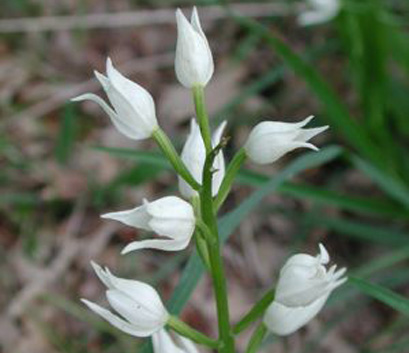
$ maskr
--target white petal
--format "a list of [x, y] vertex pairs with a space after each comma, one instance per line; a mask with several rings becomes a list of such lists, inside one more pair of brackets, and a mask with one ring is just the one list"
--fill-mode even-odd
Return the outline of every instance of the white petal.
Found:
[[277, 335], [284, 336], [288, 335], [296, 331], [300, 328], [305, 325], [317, 315], [324, 305], [327, 299], [329, 294], [327, 294], [307, 306], [293, 307], [290, 308], [275, 301], [270, 305], [265, 314], [264, 318], [264, 322], [270, 331]]
[[[221, 150], [214, 160], [213, 168], [218, 171], [213, 174], [212, 187], [212, 196], [216, 196], [218, 192], [225, 175], [225, 163], [223, 151]], [[227, 121], [223, 121], [215, 131], [212, 137], [212, 144], [215, 148], [220, 142], [223, 135], [224, 130], [227, 124]]]
[[[195, 119], [193, 118], [190, 125], [190, 132], [187, 139], [182, 151], [181, 156], [182, 161], [184, 162], [187, 168], [194, 178], [196, 180], [200, 183], [202, 182], [202, 175], [203, 167], [205, 162], [206, 154], [204, 143], [200, 133], [200, 129]], [[179, 179], [179, 190], [183, 197], [189, 199], [197, 195], [197, 192], [190, 187], [180, 176]]]
[[278, 302], [289, 307], [304, 306], [311, 303], [321, 296], [326, 290], [330, 282], [325, 275], [325, 270], [324, 268], [323, 278], [312, 277], [317, 273], [316, 267], [295, 266], [293, 267], [287, 267], [285, 272], [280, 272], [279, 280], [276, 289], [276, 293], [275, 300]]
[[169, 196], [157, 200], [147, 205], [147, 211], [151, 217], [149, 224], [150, 228], [160, 235], [169, 237], [176, 240], [183, 241], [187, 239], [190, 239], [193, 234], [195, 227], [195, 219], [193, 207], [187, 202], [177, 197]]
[[166, 251], [179, 251], [185, 249], [188, 245], [190, 241], [190, 237], [181, 241], [178, 240], [154, 239], [130, 242], [121, 252], [123, 255], [133, 251], [144, 249], [154, 249]]
[[125, 294], [141, 307], [140, 308], [150, 312], [153, 316], [157, 317], [159, 321], [166, 321], [168, 317], [168, 314], [163, 304], [159, 295], [155, 289], [151, 286], [145, 283], [139, 281], [120, 278], [115, 276], [106, 268], [106, 272], [109, 277], [110, 282], [115, 286], [115, 289]]
[[94, 70], [94, 75], [95, 75], [97, 79], [100, 83], [104, 90], [105, 91], [109, 89], [111, 83], [107, 77], [96, 70]]
[[127, 322], [121, 318], [114, 314], [108, 310], [100, 306], [85, 299], [81, 299], [82, 302], [87, 305], [90, 309], [110, 323], [111, 325], [124, 332], [133, 336], [140, 337], [144, 337], [151, 336], [152, 332], [143, 328], [137, 327]]
[[319, 262], [322, 264], [328, 264], [330, 260], [330, 256], [329, 256], [328, 252], [322, 243], [319, 243], [319, 248], [320, 252], [318, 256]]
[[342, 268], [340, 269], [334, 273], [333, 278], [332, 276], [332, 280], [337, 280], [344, 275], [347, 269], [346, 268]]
[[165, 325], [164, 316], [158, 316], [155, 312], [151, 311], [147, 303], [139, 300], [135, 300], [125, 293], [118, 290], [108, 290], [106, 294], [111, 307], [134, 326], [152, 332], [161, 328]]
[[303, 26], [319, 24], [332, 20], [336, 16], [340, 10], [341, 4], [339, 0], [308, 0], [313, 9], [304, 12], [299, 15], [298, 19], [298, 23]]
[[122, 122], [118, 119], [117, 115], [113, 109], [102, 99], [98, 96], [94, 94], [90, 93], [86, 93], [79, 96], [72, 98], [71, 101], [77, 102], [86, 100], [90, 100], [98, 104], [109, 116], [114, 125], [119, 129], [120, 128], [116, 125], [121, 125], [121, 128], [127, 128], [125, 124], [122, 127]]
[[207, 40], [201, 30], [198, 18], [197, 13], [193, 12], [192, 17], [193, 25], [189, 22], [179, 8], [176, 12], [177, 30], [178, 32], [175, 59], [175, 69], [176, 75], [181, 84], [188, 88], [191, 88], [197, 85], [205, 86], [212, 76], [214, 68], [213, 60]]
[[142, 128], [150, 134], [157, 125], [157, 124], [154, 100], [148, 91], [141, 86], [125, 77], [114, 67], [110, 58], [107, 58], [107, 72], [109, 80], [116, 90], [132, 107], [134, 111], [140, 119], [138, 121]]
[[114, 289], [115, 287], [111, 282], [109, 276], [102, 267], [97, 264], [93, 261], [91, 261], [91, 264], [93, 268], [99, 279], [103, 282], [106, 287], [110, 289]]
[[182, 348], [185, 353], [199, 353], [198, 349], [196, 347], [192, 341], [180, 335], [176, 334], [175, 335], [179, 341]]
[[296, 139], [298, 141], [306, 142], [307, 141], [319, 134], [323, 132], [329, 128], [329, 126], [324, 126], [322, 127], [313, 128], [307, 129], [302, 129], [297, 136]]
[[139, 228], [150, 231], [151, 229], [149, 225], [150, 219], [151, 221], [151, 216], [147, 212], [147, 207], [146, 203], [133, 209], [129, 210], [109, 213], [101, 215], [101, 218], [115, 220], [125, 224], [132, 227]]
[[155, 333], [152, 337], [152, 341], [154, 352], [155, 353], [187, 353], [175, 345], [168, 332], [167, 334], [166, 330], [162, 329]]
[[207, 41], [207, 39], [203, 31], [200, 23], [200, 19], [198, 13], [196, 5], [195, 7], [194, 5], [191, 16], [191, 20], [190, 22], [194, 30], [201, 35], [203, 39]]

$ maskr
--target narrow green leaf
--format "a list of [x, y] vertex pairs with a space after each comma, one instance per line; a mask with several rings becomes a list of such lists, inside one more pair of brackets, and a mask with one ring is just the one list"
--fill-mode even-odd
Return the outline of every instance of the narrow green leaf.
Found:
[[389, 227], [381, 226], [377, 226], [365, 223], [361, 221], [355, 221], [342, 218], [326, 217], [322, 217], [322, 215], [312, 214], [301, 215], [290, 212], [283, 212], [283, 214], [294, 219], [295, 216], [304, 221], [322, 228], [327, 228], [337, 232], [341, 236], [348, 236], [366, 242], [366, 241], [393, 246], [403, 246], [408, 244], [409, 233], [398, 231]]
[[405, 315], [409, 315], [409, 299], [404, 297], [399, 294], [394, 292], [389, 289], [379, 285], [371, 283], [363, 279], [356, 277], [349, 277], [349, 282], [355, 286], [360, 290], [366, 294], [376, 299], [398, 311]]
[[61, 119], [59, 134], [56, 143], [55, 151], [55, 155], [57, 160], [60, 164], [66, 164], [71, 154], [77, 130], [76, 118], [75, 109], [73, 104], [69, 104], [64, 107], [62, 121]]
[[[409, 218], [409, 212], [403, 209], [396, 204], [379, 199], [368, 198], [345, 195], [334, 191], [303, 184], [298, 184], [287, 182], [279, 187], [278, 192], [298, 199], [304, 199], [311, 200], [320, 204], [336, 206], [342, 209], [370, 214], [379, 215], [396, 218], [400, 217], [405, 218]], [[245, 185], [258, 186], [263, 185], [268, 179], [268, 177], [259, 173], [247, 170], [242, 170], [238, 176], [237, 181]]]
[[372, 180], [388, 195], [392, 198], [399, 202], [403, 205], [409, 208], [409, 188], [403, 183], [399, 180], [385, 173], [378, 168], [372, 165], [366, 161], [357, 156], [352, 156], [351, 159], [352, 163]]
[[113, 156], [121, 158], [129, 159], [134, 161], [147, 163], [158, 166], [158, 167], [170, 169], [171, 166], [164, 156], [160, 153], [156, 151], [147, 151], [137, 150], [122, 148], [117, 148], [97, 146], [93, 149], [98, 151], [105, 152]]

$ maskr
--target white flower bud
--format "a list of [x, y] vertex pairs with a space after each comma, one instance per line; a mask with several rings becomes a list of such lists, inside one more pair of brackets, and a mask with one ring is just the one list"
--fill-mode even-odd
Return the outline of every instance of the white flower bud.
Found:
[[[203, 169], [206, 157], [206, 151], [202, 136], [200, 132], [200, 128], [195, 119], [191, 120], [190, 132], [182, 151], [181, 156], [182, 161], [184, 162], [187, 168], [194, 178], [200, 183], [202, 182], [202, 177]], [[212, 186], [212, 194], [214, 197], [217, 193], [223, 180], [225, 173], [225, 163], [223, 153], [221, 150], [214, 160], [213, 168], [215, 171], [213, 175]], [[189, 199], [197, 195], [197, 191], [193, 190], [191, 187], [183, 178], [179, 177], [179, 188], [180, 192], [185, 198]], [[220, 143], [226, 124], [226, 120], [219, 125], [212, 137], [212, 144], [214, 148]]]
[[266, 164], [274, 162], [287, 153], [295, 149], [303, 147], [318, 150], [313, 144], [306, 142], [320, 133], [326, 130], [328, 126], [306, 129], [302, 129], [314, 118], [311, 116], [298, 123], [290, 123], [267, 121], [261, 122], [253, 128], [244, 147], [247, 155], [254, 162], [260, 164]]
[[102, 317], [112, 325], [122, 331], [136, 337], [147, 337], [151, 335], [164, 327], [168, 321], [169, 315], [162, 302], [158, 294], [154, 288], [142, 282], [119, 278], [113, 275], [108, 268], [103, 269], [98, 265], [92, 262], [92, 265], [97, 275], [108, 289], [106, 292], [107, 300], [111, 306], [120, 316], [114, 314], [110, 311], [96, 304], [85, 299], [81, 299], [90, 309]]
[[331, 20], [336, 17], [340, 10], [341, 4], [339, 0], [307, 0], [311, 8], [310, 10], [307, 10], [300, 14], [298, 18], [298, 23], [302, 26], [307, 26], [311, 25], [320, 24]]
[[176, 340], [174, 341], [171, 337], [169, 333], [164, 329], [162, 329], [155, 333], [152, 337], [152, 341], [154, 353], [199, 353], [197, 349], [193, 343], [188, 339], [175, 333]]
[[122, 255], [136, 250], [149, 248], [170, 251], [174, 251], [181, 250], [187, 247], [194, 232], [195, 226], [195, 217], [193, 208], [189, 203], [175, 196], [168, 196], [152, 202], [144, 201], [143, 205], [130, 210], [105, 214], [101, 216], [103, 218], [117, 220], [129, 226], [155, 232], [161, 236], [167, 237], [169, 239], [152, 239], [133, 242], [129, 244], [122, 250]]
[[192, 88], [196, 86], [206, 86], [213, 74], [214, 70], [214, 66], [212, 54], [206, 37], [201, 27], [196, 7], [193, 10], [190, 24], [180, 9], [176, 10], [177, 32], [177, 40], [175, 62], [175, 70], [177, 78], [182, 85], [188, 88]]
[[114, 68], [109, 57], [106, 65], [107, 77], [96, 71], [95, 75], [101, 84], [108, 97], [113, 109], [103, 100], [98, 96], [91, 93], [87, 93], [71, 99], [74, 101], [91, 100], [99, 105], [108, 114], [116, 128], [123, 134], [131, 139], [140, 140], [148, 138], [158, 126], [155, 110], [155, 105], [152, 97], [149, 92], [139, 85], [125, 77]]
[[320, 252], [316, 257], [306, 254], [297, 254], [289, 258], [281, 270], [276, 290], [274, 302], [270, 305], [265, 314], [264, 321], [269, 330], [278, 335], [288, 335], [294, 332], [306, 324], [317, 315], [324, 305], [331, 292], [345, 282], [347, 279], [343, 276], [346, 270], [345, 268], [336, 271], [336, 265], [334, 265], [327, 271], [324, 265], [329, 263], [329, 256], [324, 246], [319, 244]]

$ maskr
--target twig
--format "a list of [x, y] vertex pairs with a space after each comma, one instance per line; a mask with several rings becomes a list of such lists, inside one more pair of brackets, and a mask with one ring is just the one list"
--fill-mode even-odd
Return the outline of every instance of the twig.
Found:
[[[0, 21], [0, 33], [25, 32], [56, 31], [61, 30], [103, 28], [134, 27], [149, 25], [168, 24], [174, 24], [174, 9], [159, 9], [155, 10], [142, 10], [130, 12], [107, 13], [84, 15], [62, 16], [56, 16], [33, 18], [8, 19]], [[251, 17], [284, 16], [289, 14], [290, 7], [284, 3], [267, 3], [235, 4], [230, 6], [230, 10], [236, 13]], [[219, 6], [209, 6], [201, 10], [201, 17], [202, 21], [208, 21], [220, 19], [228, 16], [225, 10]]]

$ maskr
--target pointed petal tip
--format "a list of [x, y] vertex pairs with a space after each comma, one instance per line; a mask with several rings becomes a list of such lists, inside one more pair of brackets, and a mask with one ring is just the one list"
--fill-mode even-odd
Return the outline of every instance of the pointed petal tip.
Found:
[[133, 243], [134, 242], [130, 243], [123, 248], [120, 253], [121, 255], [125, 255], [133, 251], [133, 246], [131, 246]]
[[185, 17], [181, 9], [179, 8], [177, 8], [175, 12], [176, 18], [178, 20], [182, 19], [180, 18], [185, 18]]
[[78, 96], [71, 98], [70, 99], [71, 102], [78, 102], [83, 101], [88, 99], [88, 97], [89, 93], [84, 93], [86, 94], [82, 94]]
[[193, 6], [191, 17], [191, 20], [192, 24], [195, 20], [199, 20], [199, 18], [198, 11], [196, 6]]
[[330, 256], [329, 256], [328, 252], [322, 243], [319, 243], [319, 251], [320, 249], [319, 259], [321, 264], [328, 264], [330, 260]]
[[308, 148], [314, 151], [319, 151], [319, 148], [316, 146], [310, 143], [302, 143], [301, 142], [300, 147]]
[[304, 127], [306, 125], [316, 117], [314, 115], [310, 115], [308, 116], [302, 121]]

